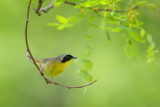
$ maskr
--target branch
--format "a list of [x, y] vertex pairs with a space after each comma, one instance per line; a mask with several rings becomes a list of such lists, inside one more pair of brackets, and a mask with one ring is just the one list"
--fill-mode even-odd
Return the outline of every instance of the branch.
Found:
[[54, 7], [53, 5], [54, 5], [55, 0], [52, 0], [51, 4], [47, 7], [43, 8], [41, 8], [43, 3], [43, 0], [39, 0], [39, 3], [37, 9], [35, 9], [36, 14], [40, 16], [41, 14], [41, 12], [47, 13], [50, 9]]
[[[49, 6], [42, 8], [41, 8], [43, 4], [44, 1], [42, 0], [37, 0], [39, 1], [37, 9], [34, 9], [37, 15], [41, 16], [41, 12], [47, 13], [48, 11], [54, 7], [54, 4], [55, 0], [52, 0], [51, 4]], [[94, 11], [106, 11], [113, 12], [111, 11], [119, 13], [125, 12], [129, 12], [127, 11], [133, 10], [139, 8], [139, 6], [135, 6], [127, 10], [119, 10], [105, 9], [101, 9], [88, 7], [88, 9], [90, 9]], [[65, 1], [63, 2], [66, 4], [68, 4], [74, 6], [78, 4], [76, 4], [71, 2]]]
[[[94, 82], [93, 82], [86, 85], [80, 86], [75, 86], [73, 87], [62, 85], [56, 82], [53, 83], [52, 81], [46, 78], [44, 74], [42, 69], [40, 69], [35, 60], [30, 50], [28, 43], [27, 33], [28, 29], [29, 15], [30, 10], [31, 0], [29, 0], [27, 12], [27, 15], [25, 29], [25, 39], [27, 51], [26, 53], [26, 57], [30, 56], [29, 57], [38, 70], [42, 77], [43, 77], [47, 84], [51, 84], [55, 85], [53, 84], [60, 86], [70, 89], [73, 88], [80, 88], [85, 87], [91, 85], [97, 81], [96, 79]], [[28, 51], [29, 55], [27, 54]]]
[[40, 15], [40, 10], [42, 6], [43, 2], [43, 0], [37, 0], [39, 1], [37, 9], [35, 9], [36, 15], [37, 13], [40, 17], [41, 13]]
[[91, 85], [97, 81], [97, 80], [94, 81], [86, 85], [80, 86], [68, 86], [62, 85], [60, 84], [55, 82], [54, 84], [64, 87], [69, 89], [74, 88], [81, 88]]
[[[31, 0], [29, 1], [29, 4], [28, 3], [27, 18], [26, 18], [26, 26], [25, 26], [25, 42], [26, 42], [26, 48], [27, 48], [27, 51], [29, 54], [32, 61], [33, 63], [39, 71], [41, 75], [41, 76], [44, 76], [44, 73], [40, 69], [34, 59], [33, 56], [30, 50], [29, 45], [28, 45], [27, 31], [28, 31], [29, 13], [30, 12], [30, 4], [31, 4]], [[46, 80], [46, 79], [45, 80]], [[46, 82], [47, 82], [47, 81]]]
[[[139, 6], [135, 6], [127, 10], [119, 10], [105, 9], [101, 9], [88, 7], [88, 9], [90, 9], [94, 11], [106, 11], [113, 12], [111, 11], [121, 13], [123, 12], [127, 12], [131, 10], [135, 10], [135, 9], [139, 8]], [[74, 6], [78, 4], [76, 4], [71, 2], [65, 1], [63, 2], [66, 4], [68, 4]]]

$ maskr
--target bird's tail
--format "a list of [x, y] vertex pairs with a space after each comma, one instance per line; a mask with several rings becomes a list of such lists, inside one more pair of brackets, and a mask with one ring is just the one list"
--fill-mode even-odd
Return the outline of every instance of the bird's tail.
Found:
[[[25, 54], [28, 60], [32, 63], [33, 63], [32, 59], [31, 58], [27, 53], [27, 51]], [[41, 62], [39, 59], [35, 58], [34, 59], [38, 66], [40, 66], [40, 62]]]

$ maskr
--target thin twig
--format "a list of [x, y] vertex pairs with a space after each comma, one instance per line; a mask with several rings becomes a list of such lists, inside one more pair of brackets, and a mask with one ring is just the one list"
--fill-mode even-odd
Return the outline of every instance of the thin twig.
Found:
[[[90, 9], [94, 11], [103, 11], [116, 12], [120, 13], [125, 12], [127, 12], [131, 10], [137, 9], [139, 6], [135, 6], [127, 10], [118, 10], [106, 9], [102, 9], [89, 7], [87, 8]], [[77, 4], [71, 2], [65, 1], [63, 2], [66, 4], [70, 4], [68, 5], [76, 6]], [[83, 8], [85, 8], [84, 6]]]
[[41, 15], [39, 11], [41, 9], [43, 2], [43, 0], [37, 0], [39, 1], [37, 9], [35, 9], [36, 14], [38, 14], [40, 16]]
[[30, 8], [31, 0], [30, 0], [28, 4], [27, 16], [26, 20], [25, 33], [25, 39], [27, 51], [28, 52], [30, 56], [32, 61], [33, 61], [33, 63], [36, 67], [42, 76], [45, 74], [42, 72], [41, 71], [34, 59], [29, 47], [28, 42], [27, 33], [28, 29], [29, 17]]
[[55, 0], [52, 0], [51, 4], [47, 7], [43, 8], [41, 8], [39, 12], [43, 11], [43, 12], [47, 13], [50, 9], [54, 7], [54, 4]]
[[37, 9], [35, 9], [36, 14], [40, 16], [41, 14], [41, 12], [47, 13], [50, 9], [54, 7], [54, 4], [55, 0], [52, 0], [51, 4], [48, 6], [44, 8], [41, 8], [43, 3], [43, 0], [39, 0], [39, 3]]
[[[42, 69], [40, 69], [40, 68], [35, 61], [33, 56], [30, 50], [28, 43], [27, 33], [28, 29], [29, 18], [29, 14], [30, 10], [31, 0], [29, 0], [27, 12], [27, 15], [25, 29], [25, 39], [27, 51], [29, 54], [30, 58], [32, 61], [34, 65], [35, 65], [39, 72], [46, 82], [47, 83], [51, 84], [60, 86], [71, 89], [72, 88], [80, 88], [88, 86], [96, 82], [98, 80], [96, 80], [93, 82], [86, 85], [80, 86], [73, 86], [73, 87], [62, 85], [56, 82], [55, 81], [54, 84], [53, 84], [53, 83], [52, 81], [46, 78], [44, 74]], [[26, 55], [28, 58], [27, 52]]]
[[94, 82], [93, 80], [93, 82], [86, 85], [78, 86], [68, 86], [62, 85], [58, 83], [54, 82], [56, 83], [53, 84], [58, 85], [69, 89], [74, 88], [81, 88], [91, 85], [97, 81], [96, 79]]

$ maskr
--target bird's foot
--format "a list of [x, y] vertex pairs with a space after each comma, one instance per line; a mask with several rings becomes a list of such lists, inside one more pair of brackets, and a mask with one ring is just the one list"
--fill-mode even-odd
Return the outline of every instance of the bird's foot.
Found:
[[53, 76], [51, 82], [54, 86], [55, 82], [53, 79]]

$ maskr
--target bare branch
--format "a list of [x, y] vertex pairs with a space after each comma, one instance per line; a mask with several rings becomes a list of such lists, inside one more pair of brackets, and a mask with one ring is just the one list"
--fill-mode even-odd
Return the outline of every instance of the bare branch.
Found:
[[27, 51], [28, 52], [33, 63], [36, 67], [41, 75], [42, 77], [43, 75], [43, 78], [47, 81], [45, 82], [49, 82], [45, 79], [44, 74], [40, 69], [34, 59], [29, 47], [28, 42], [27, 34], [28, 28], [29, 16], [30, 8], [31, 0], [30, 0], [28, 4], [27, 16], [26, 20], [25, 33], [25, 39]]
[[[87, 8], [90, 9], [94, 11], [106, 11], [113, 12], [111, 11], [116, 12], [122, 13], [123, 12], [127, 12], [131, 10], [137, 9], [139, 6], [135, 6], [127, 10], [119, 10], [105, 9], [101, 9], [95, 8], [97, 9], [89, 7]], [[74, 6], [78, 4], [76, 4], [71, 2], [66, 1], [63, 3], [68, 4]], [[86, 8], [85, 6], [84, 8]]]
[[47, 7], [43, 8], [40, 9], [40, 13], [42, 11], [46, 13], [52, 8], [55, 6], [53, 6], [55, 1], [56, 0], [52, 0], [51, 4]]
[[86, 85], [80, 86], [68, 86], [62, 85], [58, 83], [55, 82], [54, 84], [64, 87], [69, 89], [74, 88], [81, 88], [91, 85], [97, 81], [96, 79], [94, 82], [93, 80], [93, 82]]
[[52, 0], [51, 4], [47, 7], [43, 8], [41, 8], [43, 3], [43, 0], [39, 0], [39, 3], [37, 9], [35, 9], [36, 14], [40, 16], [41, 14], [41, 12], [47, 13], [50, 9], [54, 7], [54, 4], [55, 0]]
[[35, 8], [36, 15], [37, 14], [40, 16], [41, 15], [39, 11], [41, 9], [43, 2], [43, 0], [38, 0], [39, 4], [38, 2], [38, 6], [36, 10]]
[[[77, 86], [73, 87], [62, 85], [56, 82], [53, 83], [52, 81], [46, 78], [44, 74], [42, 69], [40, 69], [40, 68], [37, 64], [30, 50], [28, 43], [27, 33], [28, 29], [29, 15], [30, 10], [31, 0], [29, 0], [27, 12], [27, 15], [25, 29], [25, 39], [27, 51], [25, 55], [26, 55], [27, 58], [31, 59], [31, 62], [35, 65], [39, 72], [46, 82], [48, 85], [48, 83], [51, 84], [55, 85], [53, 84], [60, 86], [70, 89], [73, 88], [80, 88], [85, 87], [91, 85], [97, 81], [96, 79], [94, 82], [93, 82], [86, 85], [81, 86]], [[29, 55], [27, 53], [28, 51]]]

